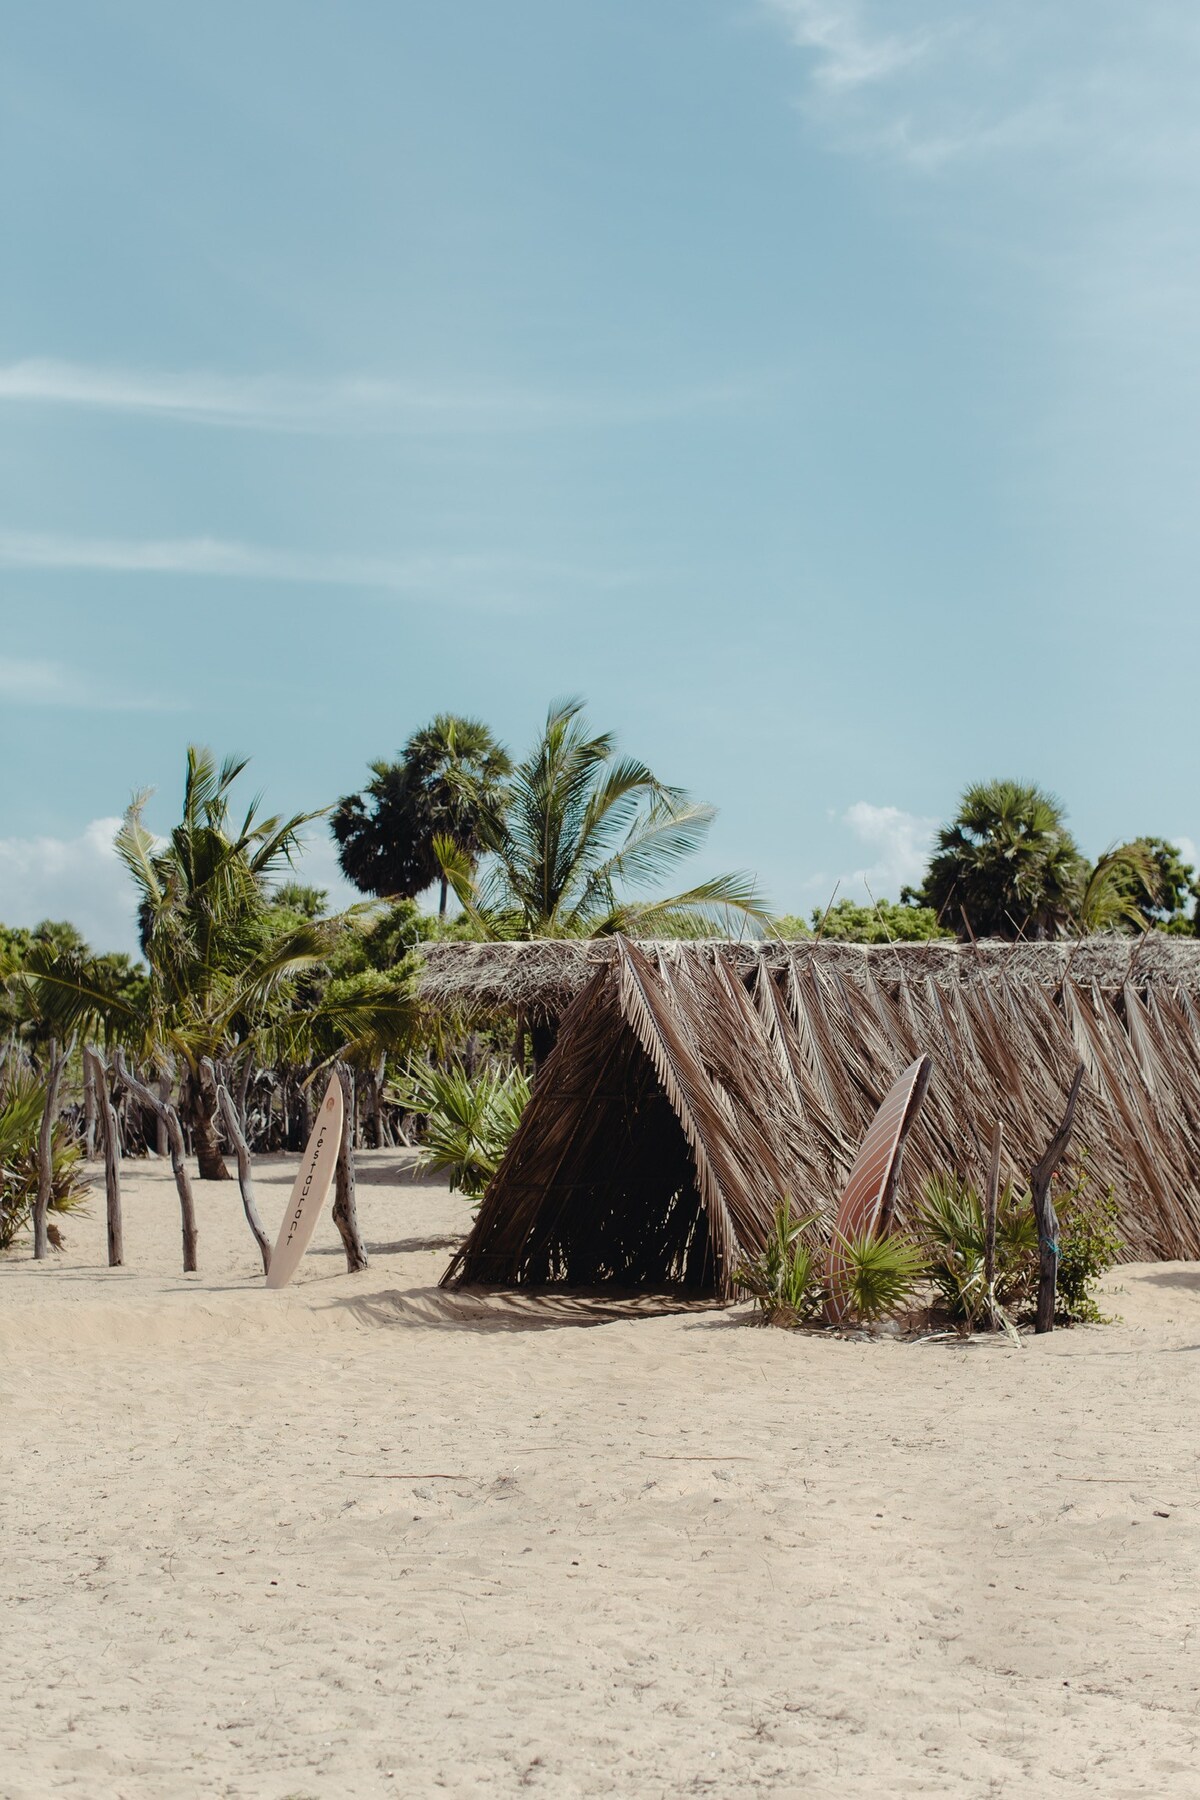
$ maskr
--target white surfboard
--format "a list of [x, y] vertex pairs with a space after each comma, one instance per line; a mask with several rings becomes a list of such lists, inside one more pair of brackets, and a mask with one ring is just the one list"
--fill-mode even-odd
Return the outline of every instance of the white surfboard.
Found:
[[343, 1096], [340, 1082], [335, 1073], [330, 1081], [305, 1150], [272, 1255], [265, 1287], [279, 1290], [290, 1282], [308, 1246], [330, 1187], [341, 1141], [343, 1121]]

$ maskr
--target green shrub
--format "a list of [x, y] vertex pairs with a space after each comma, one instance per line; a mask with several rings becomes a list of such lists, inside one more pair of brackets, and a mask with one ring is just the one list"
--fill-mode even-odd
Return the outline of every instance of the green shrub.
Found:
[[[38, 1142], [46, 1089], [31, 1070], [20, 1070], [7, 1078], [0, 1093], [0, 1250], [7, 1250], [29, 1223], [38, 1187]], [[88, 1197], [88, 1186], [82, 1176], [80, 1147], [72, 1138], [63, 1120], [55, 1123], [52, 1139], [52, 1183], [50, 1212], [62, 1214], [80, 1208]]]
[[817, 1214], [802, 1217], [795, 1212], [788, 1196], [777, 1207], [770, 1232], [763, 1250], [752, 1261], [739, 1267], [734, 1276], [739, 1286], [756, 1299], [764, 1323], [793, 1326], [813, 1318], [823, 1304], [826, 1293], [821, 1280], [822, 1256], [803, 1236], [815, 1222]]
[[1094, 1290], [1101, 1277], [1117, 1260], [1124, 1245], [1118, 1230], [1118, 1209], [1112, 1187], [1099, 1199], [1088, 1194], [1089, 1175], [1085, 1161], [1081, 1161], [1066, 1187], [1055, 1198], [1055, 1209], [1059, 1220], [1056, 1295], [1056, 1319], [1062, 1323], [1108, 1323], [1095, 1298]]
[[844, 1257], [844, 1266], [840, 1286], [846, 1309], [852, 1319], [862, 1323], [872, 1323], [905, 1310], [918, 1286], [928, 1274], [925, 1255], [920, 1245], [901, 1237], [864, 1232], [840, 1239]]
[[424, 1064], [410, 1070], [406, 1080], [392, 1097], [407, 1109], [425, 1117], [425, 1136], [418, 1166], [446, 1175], [451, 1188], [478, 1200], [499, 1167], [530, 1095], [530, 1084], [522, 1071], [514, 1069], [506, 1073], [487, 1067], [473, 1077], [458, 1063], [445, 1070]]
[[[972, 1326], [986, 1310], [984, 1209], [978, 1190], [954, 1173], [937, 1173], [925, 1182], [917, 1217], [917, 1229], [926, 1249], [930, 1276], [951, 1318]], [[1037, 1231], [1028, 1197], [1007, 1184], [998, 1197], [994, 1295], [997, 1303], [1007, 1312], [1027, 1303], [1036, 1289], [1038, 1265]]]

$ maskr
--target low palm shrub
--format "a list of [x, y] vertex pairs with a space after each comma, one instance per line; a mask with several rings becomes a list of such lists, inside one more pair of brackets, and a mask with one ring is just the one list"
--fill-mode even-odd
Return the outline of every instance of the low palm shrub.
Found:
[[[918, 1233], [925, 1246], [930, 1277], [950, 1317], [971, 1327], [988, 1310], [985, 1280], [985, 1231], [983, 1202], [976, 1188], [954, 1173], [934, 1173], [924, 1185], [917, 1217]], [[1037, 1230], [1027, 1194], [1016, 1191], [1009, 1183], [998, 1198], [994, 1299], [1006, 1311], [1025, 1305], [1036, 1291], [1038, 1266]]]
[[500, 1165], [530, 1095], [530, 1083], [522, 1071], [514, 1068], [506, 1072], [487, 1066], [472, 1076], [458, 1063], [444, 1069], [425, 1064], [410, 1069], [406, 1079], [392, 1096], [408, 1110], [425, 1117], [424, 1139], [418, 1166], [445, 1175], [451, 1188], [477, 1200]]
[[[985, 1237], [982, 1199], [975, 1187], [956, 1174], [941, 1171], [926, 1180], [917, 1214], [917, 1229], [927, 1257], [929, 1275], [949, 1317], [971, 1329], [989, 1312], [984, 1273]], [[1094, 1295], [1097, 1282], [1119, 1257], [1123, 1245], [1117, 1229], [1117, 1205], [1111, 1188], [1101, 1199], [1090, 1194], [1086, 1159], [1082, 1159], [1053, 1196], [1059, 1222], [1056, 1317], [1059, 1323], [1099, 1322], [1103, 1318]], [[1019, 1317], [1035, 1301], [1039, 1272], [1038, 1234], [1028, 1191], [1009, 1184], [1000, 1192], [997, 1209], [994, 1300], [1004, 1316]]]
[[[0, 1250], [7, 1250], [28, 1225], [38, 1189], [38, 1142], [46, 1089], [30, 1069], [18, 1069], [6, 1078], [0, 1088]], [[88, 1185], [83, 1178], [81, 1149], [61, 1119], [54, 1126], [52, 1141], [52, 1182], [50, 1212], [61, 1214], [80, 1208], [88, 1197]]]
[[762, 1322], [787, 1326], [801, 1324], [815, 1316], [826, 1299], [821, 1277], [822, 1257], [804, 1235], [816, 1221], [817, 1215], [802, 1216], [794, 1212], [790, 1197], [786, 1197], [777, 1207], [770, 1232], [761, 1254], [737, 1269], [735, 1278], [742, 1289], [757, 1301]]
[[911, 1303], [918, 1287], [927, 1275], [926, 1257], [920, 1245], [897, 1235], [876, 1235], [868, 1231], [840, 1239], [843, 1267], [839, 1282], [839, 1290], [849, 1317], [856, 1322], [870, 1324], [904, 1311]]

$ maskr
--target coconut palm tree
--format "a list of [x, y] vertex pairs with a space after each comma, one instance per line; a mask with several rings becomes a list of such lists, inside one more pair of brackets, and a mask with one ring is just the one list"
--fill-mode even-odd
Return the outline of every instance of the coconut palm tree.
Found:
[[939, 832], [919, 899], [961, 934], [1005, 938], [1054, 936], [1072, 924], [1085, 880], [1085, 864], [1066, 825], [1060, 802], [1038, 787], [1010, 780], [992, 780], [966, 788], [954, 819]]
[[224, 1179], [228, 1173], [220, 1153], [216, 1124], [217, 1097], [201, 1066], [236, 1052], [298, 972], [324, 956], [336, 932], [336, 921], [301, 920], [276, 929], [270, 917], [268, 882], [292, 858], [302, 828], [315, 814], [260, 818], [253, 803], [239, 825], [230, 818], [230, 789], [247, 764], [234, 758], [218, 766], [208, 750], [192, 745], [188, 750], [182, 818], [163, 843], [143, 823], [148, 793], [134, 796], [114, 843], [136, 886], [141, 943], [150, 971], [144, 995], [123, 997], [97, 961], [77, 955], [46, 962], [34, 975], [44, 1003], [60, 1024], [99, 1022], [143, 1057], [162, 1066], [178, 1056], [188, 1071], [194, 1140], [202, 1179]]
[[431, 723], [410, 737], [397, 763], [373, 763], [373, 778], [363, 793], [342, 798], [330, 819], [344, 874], [362, 890], [380, 896], [412, 897], [441, 879], [439, 915], [445, 917], [449, 881], [441, 869], [433, 847], [436, 836], [447, 837], [471, 864], [478, 858], [489, 823], [504, 807], [504, 781], [512, 769], [509, 755], [481, 721], [440, 713]]
[[756, 922], [768, 915], [752, 878], [743, 874], [720, 875], [667, 898], [633, 899], [629, 891], [656, 886], [703, 842], [716, 809], [692, 802], [682, 790], [664, 785], [643, 761], [618, 756], [612, 733], [590, 734], [579, 699], [552, 704], [542, 736], [510, 777], [504, 811], [485, 820], [481, 836], [486, 853], [482, 879], [477, 881], [471, 859], [448, 834], [434, 840], [439, 863], [472, 924], [483, 936], [497, 938], [585, 936], [726, 927], [731, 913]]

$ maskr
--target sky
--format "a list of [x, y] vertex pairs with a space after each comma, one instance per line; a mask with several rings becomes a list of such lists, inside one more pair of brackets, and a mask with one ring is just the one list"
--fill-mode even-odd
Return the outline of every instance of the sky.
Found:
[[[1146, 832], [1200, 842], [1195, 743], [1200, 382], [1200, 12], [1191, 0], [1005, 0], [457, 0], [207, 0], [203, 8], [108, 0], [70, 9], [9, 0], [0, 100], [0, 920], [72, 916], [98, 947], [133, 947], [131, 894], [110, 845], [132, 791], [153, 788], [147, 821], [161, 831], [176, 817], [188, 742], [253, 759], [243, 784], [280, 812], [329, 806], [440, 709], [480, 716], [518, 753], [531, 743], [553, 697], [583, 694], [593, 722], [720, 813], [693, 875], [750, 868], [778, 910], [810, 912], [832, 893], [897, 895], [968, 781], [1009, 774], [1057, 792], [1086, 851]], [[303, 872], [339, 894], [335, 858], [318, 827]]]

